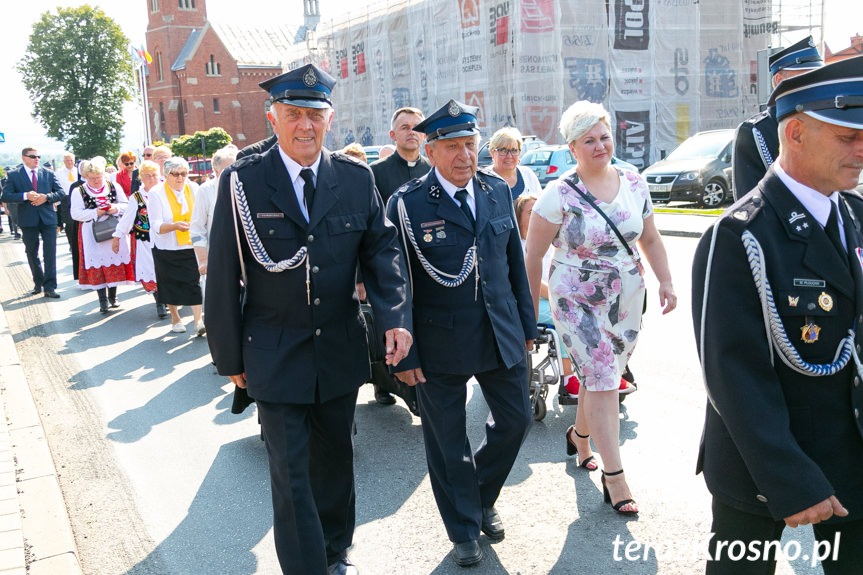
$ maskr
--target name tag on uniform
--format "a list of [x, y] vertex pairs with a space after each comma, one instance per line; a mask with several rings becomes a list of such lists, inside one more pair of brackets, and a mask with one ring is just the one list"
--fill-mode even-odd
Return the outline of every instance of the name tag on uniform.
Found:
[[796, 287], [820, 287], [822, 288], [826, 286], [825, 280], [793, 278], [793, 285]]
[[257, 213], [256, 216], [257, 219], [279, 219], [285, 217], [284, 213]]

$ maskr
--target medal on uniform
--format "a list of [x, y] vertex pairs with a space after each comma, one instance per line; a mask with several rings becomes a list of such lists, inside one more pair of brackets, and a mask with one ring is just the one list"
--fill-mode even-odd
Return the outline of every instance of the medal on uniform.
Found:
[[813, 323], [811, 322], [801, 327], [802, 333], [801, 339], [807, 344], [816, 342], [819, 338], [821, 328]]
[[818, 298], [818, 303], [821, 308], [826, 312], [830, 312], [833, 307], [833, 299], [830, 295], [823, 291]]
[[444, 230], [438, 230], [436, 233], [436, 237], [439, 239], [444, 239], [446, 238], [446, 234]]
[[788, 305], [791, 307], [797, 307], [799, 300], [799, 296], [795, 297], [793, 297], [789, 295], [788, 298]]
[[426, 232], [423, 237], [423, 241], [427, 243], [429, 243], [431, 242], [433, 238], [431, 233], [430, 232]]

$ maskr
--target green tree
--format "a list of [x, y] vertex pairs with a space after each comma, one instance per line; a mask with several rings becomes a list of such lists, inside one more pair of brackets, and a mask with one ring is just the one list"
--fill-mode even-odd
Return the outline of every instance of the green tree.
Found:
[[17, 68], [33, 102], [33, 117], [45, 128], [49, 136], [61, 141], [78, 157], [87, 158], [97, 155], [114, 156], [118, 154], [124, 123], [122, 117], [123, 102], [130, 100], [134, 85], [131, 59], [128, 49], [129, 42], [118, 25], [100, 9], [85, 5], [73, 8], [57, 8], [57, 14], [46, 12], [34, 25], [25, 56]]
[[232, 142], [230, 135], [222, 127], [215, 127], [205, 131], [198, 131], [191, 135], [185, 135], [171, 140], [170, 147], [174, 155], [186, 157], [197, 156], [202, 156], [209, 157], [218, 150]]

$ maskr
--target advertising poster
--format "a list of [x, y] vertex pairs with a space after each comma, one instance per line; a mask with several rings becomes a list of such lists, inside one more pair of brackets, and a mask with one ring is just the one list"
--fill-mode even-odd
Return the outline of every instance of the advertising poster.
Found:
[[557, 25], [556, 2], [545, 0], [522, 0], [517, 13], [519, 33], [515, 40], [516, 49], [514, 62], [516, 107], [516, 126], [526, 135], [534, 135], [550, 144], [562, 142], [558, 129], [560, 115], [562, 111], [563, 77], [561, 64], [560, 35]]
[[575, 0], [560, 3], [560, 46], [563, 75], [563, 94], [564, 108], [576, 101], [585, 100], [606, 105], [609, 93], [608, 40], [608, 23], [604, 0]]

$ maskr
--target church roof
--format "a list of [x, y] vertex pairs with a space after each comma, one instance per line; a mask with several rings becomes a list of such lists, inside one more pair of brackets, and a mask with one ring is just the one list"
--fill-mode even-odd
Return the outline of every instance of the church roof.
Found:
[[193, 57], [204, 35], [209, 27], [216, 34], [239, 67], [269, 67], [280, 68], [289, 58], [288, 54], [300, 27], [295, 25], [246, 27], [241, 25], [217, 22], [210, 20], [203, 28], [192, 31], [174, 63], [171, 67], [172, 71], [185, 70], [185, 62]]

